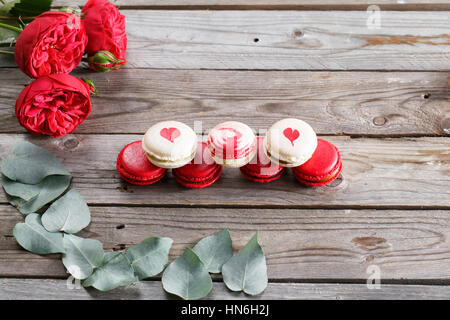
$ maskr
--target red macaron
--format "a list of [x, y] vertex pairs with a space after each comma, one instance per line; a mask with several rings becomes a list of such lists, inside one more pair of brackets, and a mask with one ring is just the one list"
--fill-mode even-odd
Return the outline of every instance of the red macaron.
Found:
[[218, 165], [213, 159], [209, 150], [205, 142], [198, 142], [196, 154], [193, 160], [188, 164], [182, 167], [171, 170], [174, 177], [181, 185], [190, 188], [202, 188], [210, 186], [219, 179], [222, 171], [222, 166]]
[[318, 138], [318, 145], [312, 157], [305, 163], [297, 167], [293, 168], [293, 172], [298, 181], [306, 185], [313, 186], [323, 186], [328, 184], [335, 180], [339, 175], [342, 169], [342, 160], [339, 151], [336, 146], [329, 142]]
[[260, 183], [264, 183], [273, 181], [279, 179], [285, 170], [285, 168], [271, 161], [265, 154], [263, 145], [264, 137], [257, 137], [257, 151], [256, 155], [250, 162], [250, 163], [240, 168], [242, 174], [247, 178], [252, 181]]
[[149, 185], [158, 181], [164, 177], [167, 170], [156, 166], [149, 162], [142, 147], [142, 141], [136, 141], [127, 145], [122, 149], [117, 158], [116, 167], [119, 174], [122, 179], [132, 184], [139, 185]]

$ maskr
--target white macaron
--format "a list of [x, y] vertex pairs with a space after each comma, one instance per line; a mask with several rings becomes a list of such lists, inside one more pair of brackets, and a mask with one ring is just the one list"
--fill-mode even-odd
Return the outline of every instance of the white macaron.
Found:
[[301, 120], [292, 118], [288, 118], [279, 121], [272, 125], [268, 131], [264, 140], [264, 151], [270, 160], [284, 167], [295, 167], [303, 164], [311, 158], [317, 146], [317, 135], [309, 124]]
[[188, 126], [183, 123], [176, 121], [164, 121], [156, 124], [149, 128], [144, 137], [142, 142], [142, 146], [150, 162], [159, 167], [168, 169], [171, 168], [178, 168], [183, 166], [190, 162], [194, 158], [197, 147], [197, 137], [194, 131]]

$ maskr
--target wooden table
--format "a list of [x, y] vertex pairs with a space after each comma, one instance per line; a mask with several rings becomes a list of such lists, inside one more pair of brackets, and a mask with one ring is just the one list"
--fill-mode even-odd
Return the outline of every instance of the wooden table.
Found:
[[[119, 2], [127, 18], [129, 41], [128, 65], [121, 70], [104, 74], [78, 68], [73, 75], [90, 77], [102, 94], [94, 99], [93, 114], [72, 134], [60, 139], [32, 137], [19, 127], [12, 108], [20, 91], [30, 80], [16, 68], [12, 59], [2, 57], [0, 61], [0, 157], [4, 157], [15, 142], [24, 139], [53, 151], [74, 175], [73, 184], [89, 203], [93, 217], [91, 225], [81, 236], [95, 238], [103, 242], [105, 249], [122, 250], [150, 236], [168, 236], [174, 238], [171, 260], [203, 237], [223, 228], [229, 228], [237, 251], [257, 232], [267, 258], [270, 283], [266, 291], [253, 299], [450, 298], [450, 160], [450, 34], [450, 2], [446, 0], [350, 0], [340, 1], [326, 0], [131, 0]], [[280, 180], [266, 185], [259, 185], [246, 180], [238, 170], [225, 169], [222, 178], [211, 187], [201, 190], [189, 190], [179, 186], [170, 176], [153, 186], [137, 187], [123, 182], [115, 170], [115, 158], [125, 144], [139, 139], [149, 126], [161, 120], [174, 119], [192, 126], [201, 120], [203, 134], [223, 120], [242, 120], [257, 131], [267, 129], [275, 120], [295, 116], [309, 122], [323, 138], [334, 142], [341, 151], [344, 163], [342, 176], [330, 186], [315, 189], [303, 187], [289, 173]], [[13, 226], [24, 218], [8, 204], [4, 194], [0, 192], [0, 298], [165, 299], [159, 277], [133, 287], [102, 293], [91, 290], [69, 290], [66, 286], [67, 275], [58, 255], [44, 257], [25, 252], [17, 244], [12, 234]], [[242, 294], [229, 293], [220, 278], [216, 278], [209, 299], [250, 298]], [[368, 290], [366, 282], [371, 268], [380, 268], [382, 289]], [[368, 3], [380, 5], [380, 28], [373, 24], [367, 9]], [[56, 6], [75, 2], [59, 0]]]

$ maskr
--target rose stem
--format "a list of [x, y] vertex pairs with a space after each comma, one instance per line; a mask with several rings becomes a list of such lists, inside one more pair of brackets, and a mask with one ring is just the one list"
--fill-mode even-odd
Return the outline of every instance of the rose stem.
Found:
[[0, 20], [24, 20], [22, 21], [27, 20], [25, 21], [29, 20], [33, 20], [37, 17], [18, 17], [4, 16], [0, 16]]
[[19, 33], [21, 33], [23, 30], [19, 28], [6, 24], [0, 23], [0, 27], [2, 27], [10, 30], [15, 31]]
[[14, 55], [14, 52], [12, 51], [6, 51], [0, 50], [0, 54]]

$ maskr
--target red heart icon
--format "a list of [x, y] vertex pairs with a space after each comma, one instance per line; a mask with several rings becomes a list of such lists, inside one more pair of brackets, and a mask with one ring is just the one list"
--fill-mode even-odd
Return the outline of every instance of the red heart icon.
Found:
[[181, 133], [180, 133], [179, 129], [171, 127], [172, 128], [165, 128], [161, 129], [160, 134], [162, 137], [168, 140], [172, 143], [173, 143], [176, 138], [180, 136]]
[[295, 129], [294, 130], [291, 128], [286, 128], [283, 132], [284, 136], [291, 142], [292, 146], [294, 146], [294, 141], [298, 139], [300, 135], [299, 131]]

